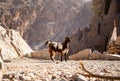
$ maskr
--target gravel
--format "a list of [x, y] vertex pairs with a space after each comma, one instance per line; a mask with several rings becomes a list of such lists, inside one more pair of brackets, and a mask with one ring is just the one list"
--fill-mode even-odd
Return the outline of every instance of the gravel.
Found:
[[[36, 59], [28, 58], [22, 57], [24, 58], [19, 58], [11, 60], [12, 61], [4, 64], [5, 65], [3, 73], [4, 77], [3, 76], [3, 81], [12, 81], [10, 80], [17, 81], [86, 81], [91, 80], [91, 78], [80, 75], [80, 73], [82, 74], [86, 73], [81, 69], [80, 62], [80, 60], [74, 61], [75, 60], [70, 60], [66, 62], [65, 61], [61, 62], [62, 61], [57, 60], [54, 62], [53, 62], [50, 60]], [[120, 62], [118, 61], [111, 61], [103, 60], [105, 61], [99, 60], [82, 60], [83, 63], [86, 69], [95, 74], [104, 75], [115, 76], [119, 76], [120, 78]], [[101, 81], [101, 80], [105, 81], [102, 79], [92, 78], [92, 81], [97, 81], [95, 80]]]

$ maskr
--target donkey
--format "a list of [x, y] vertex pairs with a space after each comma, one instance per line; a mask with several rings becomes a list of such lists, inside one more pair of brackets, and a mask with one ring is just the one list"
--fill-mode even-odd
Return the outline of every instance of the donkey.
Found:
[[65, 60], [66, 62], [67, 60], [67, 55], [69, 51], [68, 45], [71, 41], [69, 37], [66, 37], [64, 42], [63, 43], [55, 42], [48, 42], [50, 41], [44, 42], [46, 43], [44, 44], [49, 46], [48, 52], [49, 50], [50, 58], [53, 62], [54, 60], [54, 59], [56, 52], [57, 52], [61, 54], [61, 60], [62, 62], [62, 57], [64, 54]]

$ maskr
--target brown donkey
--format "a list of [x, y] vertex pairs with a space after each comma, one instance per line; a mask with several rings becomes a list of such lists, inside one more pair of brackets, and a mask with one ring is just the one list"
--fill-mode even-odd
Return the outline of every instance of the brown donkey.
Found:
[[63, 43], [55, 42], [50, 42], [48, 41], [44, 44], [46, 45], [50, 46], [49, 47], [48, 51], [49, 50], [51, 60], [54, 61], [54, 59], [56, 52], [59, 52], [61, 55], [61, 60], [62, 62], [62, 57], [64, 54], [65, 60], [66, 62], [67, 60], [67, 55], [69, 51], [68, 45], [70, 42], [71, 41], [69, 37], [66, 37], [64, 42]]

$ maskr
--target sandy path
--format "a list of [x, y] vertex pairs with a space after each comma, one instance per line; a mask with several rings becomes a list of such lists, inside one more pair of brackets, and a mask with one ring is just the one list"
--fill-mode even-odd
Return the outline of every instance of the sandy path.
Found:
[[[20, 58], [16, 59], [11, 60], [11, 62], [7, 63], [5, 63], [5, 67], [4, 74], [5, 74], [9, 75], [14, 74], [14, 78], [15, 80], [26, 81], [58, 81], [62, 79], [65, 81], [71, 80], [71, 78], [72, 76], [77, 74], [80, 73], [85, 73], [80, 67], [80, 61], [75, 61], [71, 60], [67, 62], [64, 61], [62, 62], [59, 61], [53, 62], [50, 60], [31, 59], [31, 58]], [[120, 61], [109, 61], [93, 60], [83, 60], [83, 62], [85, 66], [90, 72], [102, 75], [119, 76], [120, 76]], [[3, 80], [6, 81], [6, 79]], [[87, 79], [88, 81], [88, 78]]]

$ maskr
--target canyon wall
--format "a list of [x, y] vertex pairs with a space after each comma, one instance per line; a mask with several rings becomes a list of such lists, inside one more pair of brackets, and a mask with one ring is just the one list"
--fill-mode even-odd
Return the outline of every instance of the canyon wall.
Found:
[[[86, 30], [86, 29], [78, 30], [81, 31], [82, 31], [82, 33], [78, 32], [77, 34], [77, 32], [71, 36], [73, 40], [76, 40], [72, 42], [71, 49], [71, 53], [74, 53], [80, 50], [82, 50], [86, 48], [91, 48], [95, 50], [99, 50], [97, 51], [102, 52], [109, 50], [108, 49], [109, 40], [112, 34], [114, 26], [114, 19], [116, 20], [117, 32], [118, 37], [120, 34], [120, 6], [119, 7], [120, 3], [119, 0], [93, 0], [93, 11], [94, 15], [91, 20], [90, 28]], [[83, 31], [85, 30], [85, 32]]]
[[70, 53], [72, 54], [79, 51], [87, 48], [91, 48], [100, 51], [100, 52], [107, 51], [108, 47], [109, 40], [111, 36], [113, 30], [114, 24], [114, 19], [116, 19], [117, 30], [117, 34], [119, 37], [120, 33], [120, 22], [119, 24], [120, 18], [120, 6], [119, 8], [120, 2], [117, 0], [93, 0], [93, 2], [86, 2], [82, 0], [70, 0], [72, 1], [66, 0], [24, 0], [26, 1], [20, 0], [1, 0], [0, 3], [0, 22], [1, 26], [7, 29], [13, 29], [19, 32], [20, 34], [31, 47], [35, 50], [39, 50], [46, 47], [44, 47], [44, 42], [48, 40], [53, 41], [63, 42], [63, 41], [66, 36], [70, 36], [72, 41], [70, 45]]
[[73, 33], [80, 28], [87, 27], [89, 26], [91, 17], [92, 17], [92, 10], [91, 12], [92, 6], [92, 2], [86, 2], [83, 0], [0, 0], [0, 20], [1, 26], [2, 26], [7, 29], [12, 29], [17, 30], [20, 34], [31, 47], [35, 50], [39, 50], [46, 47], [44, 47], [44, 42], [48, 40], [53, 41], [63, 42], [63, 41], [66, 36], [70, 36]]

